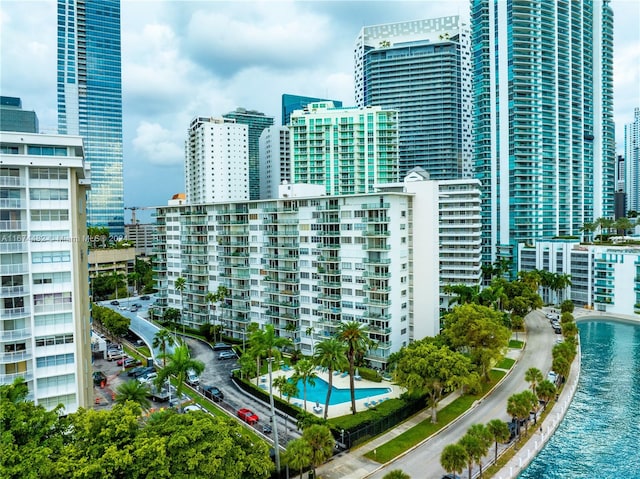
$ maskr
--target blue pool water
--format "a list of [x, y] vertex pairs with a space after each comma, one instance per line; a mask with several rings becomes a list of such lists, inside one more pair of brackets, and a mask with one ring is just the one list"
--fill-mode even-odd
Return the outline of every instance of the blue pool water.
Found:
[[523, 479], [540, 479], [569, 478], [573, 479], [610, 478], [639, 479], [640, 473], [640, 326], [606, 321], [579, 322], [582, 355], [581, 372], [575, 396], [564, 419], [546, 446], [519, 477]]
[[[319, 377], [313, 379], [315, 380], [315, 387], [307, 382], [306, 391], [306, 400], [313, 403], [317, 402], [324, 406], [329, 384]], [[393, 390], [387, 387], [385, 388], [359, 388], [356, 383], [355, 396], [356, 400], [367, 398], [389, 393]], [[329, 405], [334, 405], [350, 401], [351, 399], [349, 387], [343, 389], [332, 386], [332, 391]], [[298, 392], [297, 399], [303, 400], [304, 395], [302, 381], [297, 381]]]

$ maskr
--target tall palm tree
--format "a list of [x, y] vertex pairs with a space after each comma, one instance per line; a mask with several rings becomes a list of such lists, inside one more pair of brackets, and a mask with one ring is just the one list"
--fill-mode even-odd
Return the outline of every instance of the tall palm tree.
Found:
[[315, 387], [315, 379], [317, 376], [314, 370], [314, 364], [311, 360], [307, 359], [302, 359], [296, 363], [294, 367], [295, 371], [293, 377], [295, 382], [301, 381], [303, 386], [303, 395], [304, 409], [306, 412], [307, 406], [306, 395], [307, 387], [307, 383]]
[[556, 392], [556, 388], [554, 384], [550, 381], [545, 379], [538, 384], [537, 390], [537, 394], [538, 398], [544, 402], [544, 410], [548, 402], [555, 397]]
[[411, 476], [399, 469], [396, 469], [389, 472], [383, 476], [383, 479], [411, 479]]
[[354, 378], [355, 362], [358, 355], [366, 353], [375, 344], [368, 336], [366, 326], [356, 321], [343, 322], [338, 329], [337, 336], [340, 340], [344, 342], [347, 348], [347, 357], [349, 364], [349, 372], [352, 414], [356, 414], [355, 387]]
[[500, 419], [492, 419], [486, 426], [492, 438], [495, 443], [495, 449], [494, 462], [497, 462], [498, 446], [498, 442], [504, 442], [508, 440], [510, 436], [510, 432], [507, 423]]
[[291, 469], [300, 471], [300, 479], [302, 479], [303, 470], [311, 464], [312, 454], [313, 452], [309, 443], [305, 440], [300, 438], [290, 441], [287, 445], [283, 460]]
[[480, 471], [480, 477], [482, 477], [482, 459], [488, 452], [492, 442], [492, 435], [485, 424], [473, 424], [466, 433], [472, 436], [478, 441], [474, 441], [474, 447], [472, 451], [466, 451], [471, 455], [478, 466]]
[[542, 373], [539, 369], [533, 367], [526, 370], [524, 378], [530, 385], [532, 391], [535, 395], [537, 386], [542, 380], [543, 382], [544, 377]]
[[[273, 395], [273, 389], [272, 366], [273, 361], [280, 361], [281, 357], [281, 348], [292, 344], [288, 338], [283, 338], [276, 335], [274, 326], [268, 323], [263, 330], [257, 329], [251, 334], [250, 339], [251, 348], [256, 355], [258, 363], [257, 371], [260, 376], [259, 358], [264, 354], [268, 362], [269, 388], [269, 393], [272, 427], [274, 434], [274, 442], [278, 445], [278, 437], [277, 424], [275, 418], [275, 409]], [[276, 468], [279, 473], [280, 465], [279, 448], [275, 447], [275, 452]]]
[[151, 403], [148, 397], [149, 391], [147, 385], [143, 384], [136, 380], [129, 380], [122, 383], [116, 388], [115, 402], [122, 405], [128, 401], [132, 401], [140, 405], [143, 410], [146, 411], [150, 410]]
[[465, 448], [459, 444], [448, 444], [443, 450], [440, 457], [440, 462], [445, 471], [452, 473], [461, 473], [467, 464], [468, 455]]
[[313, 356], [315, 351], [314, 344], [314, 339], [313, 334], [314, 336], [315, 331], [313, 326], [308, 326], [310, 327], [306, 328], [305, 333], [307, 335], [311, 338], [311, 349], [312, 347], [311, 355]]
[[[206, 294], [205, 298], [206, 302], [210, 305], [210, 310], [213, 309], [214, 313], [217, 306], [219, 306], [221, 302], [225, 300], [228, 295], [228, 290], [224, 285], [219, 285], [215, 293], [210, 291]], [[214, 335], [214, 342], [216, 339]], [[221, 334], [221, 338], [222, 340], [222, 332]], [[219, 322], [222, 323], [222, 321]]]
[[163, 368], [166, 367], [167, 349], [175, 344], [175, 338], [168, 329], [161, 329], [155, 334], [153, 339], [152, 346], [155, 349], [160, 349], [161, 353], [160, 356], [163, 360]]
[[178, 277], [175, 281], [174, 286], [176, 291], [180, 293], [181, 302], [180, 307], [180, 318], [183, 325], [183, 336], [185, 332], [185, 313], [184, 315], [185, 310], [183, 297], [183, 293], [185, 289], [186, 285], [186, 279], [183, 277]]
[[169, 360], [164, 368], [159, 371], [155, 383], [159, 387], [171, 376], [175, 376], [177, 380], [177, 396], [180, 397], [186, 379], [189, 371], [193, 370], [197, 376], [201, 374], [205, 367], [204, 362], [191, 358], [189, 349], [186, 343], [181, 342], [174, 348], [173, 352], [162, 356]]
[[327, 426], [313, 424], [304, 429], [302, 435], [302, 439], [306, 441], [310, 446], [312, 451], [311, 460], [311, 464], [314, 472], [313, 477], [317, 477], [316, 472], [316, 468], [328, 460], [333, 454], [333, 450], [335, 442], [330, 430]]
[[324, 411], [324, 419], [327, 419], [329, 403], [332, 391], [333, 371], [338, 371], [348, 367], [348, 361], [346, 357], [346, 346], [343, 342], [336, 338], [331, 338], [321, 342], [316, 346], [313, 358], [315, 364], [327, 369], [328, 373], [328, 388]]
[[115, 293], [115, 299], [118, 300], [118, 291], [119, 287], [123, 285], [125, 281], [125, 275], [122, 273], [114, 270], [108, 277], [107, 280], [108, 287], [114, 289]]
[[283, 375], [284, 376], [279, 376], [274, 379], [273, 382], [273, 386], [279, 390], [279, 394], [281, 400], [284, 392], [283, 389], [286, 389], [286, 385], [289, 384], [287, 377]]

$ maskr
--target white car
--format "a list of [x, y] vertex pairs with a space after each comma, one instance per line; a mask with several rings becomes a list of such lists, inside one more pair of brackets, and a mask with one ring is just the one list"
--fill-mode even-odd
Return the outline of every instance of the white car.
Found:
[[157, 372], [152, 372], [147, 375], [142, 377], [138, 379], [139, 382], [143, 384], [151, 384], [156, 379], [158, 375]]

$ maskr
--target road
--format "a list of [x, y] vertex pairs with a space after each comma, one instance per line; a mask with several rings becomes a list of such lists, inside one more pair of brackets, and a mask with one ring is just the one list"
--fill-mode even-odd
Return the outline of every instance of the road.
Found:
[[451, 425], [418, 447], [410, 453], [386, 465], [367, 477], [378, 479], [393, 469], [400, 469], [410, 476], [417, 478], [440, 478], [445, 472], [440, 464], [440, 455], [444, 447], [458, 441], [466, 432], [471, 425], [479, 423], [485, 424], [492, 419], [510, 420], [510, 416], [506, 412], [506, 406], [508, 397], [530, 387], [524, 379], [525, 371], [532, 367], [539, 368], [544, 374], [551, 369], [551, 351], [555, 343], [556, 335], [551, 327], [543, 311], [538, 310], [531, 313], [526, 317], [527, 331], [527, 345], [520, 358], [517, 365], [512, 371], [487, 398]]

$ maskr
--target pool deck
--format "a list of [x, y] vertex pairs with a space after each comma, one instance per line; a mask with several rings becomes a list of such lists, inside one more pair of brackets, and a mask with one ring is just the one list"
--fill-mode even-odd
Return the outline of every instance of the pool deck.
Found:
[[[362, 411], [368, 408], [364, 403], [369, 403], [369, 408], [372, 407], [371, 402], [385, 399], [397, 398], [405, 390], [397, 385], [384, 379], [379, 383], [363, 379], [355, 381], [355, 388], [391, 388], [390, 392], [377, 395], [361, 399], [356, 399], [356, 411]], [[351, 413], [351, 402], [349, 401], [342, 403], [330, 405], [328, 409], [328, 418], [340, 417]], [[344, 376], [341, 374], [334, 374], [332, 378], [332, 385], [339, 389], [349, 389], [349, 376]], [[323, 416], [325, 404], [323, 400], [319, 403], [320, 408], [316, 409], [316, 402], [307, 400], [306, 409], [307, 412], [316, 414], [318, 416]], [[294, 373], [293, 368], [286, 370], [281, 370], [273, 371], [273, 379], [280, 376], [284, 376], [290, 378]], [[329, 381], [328, 372], [316, 371], [316, 376], [328, 383]], [[292, 398], [291, 403], [300, 403], [300, 407], [304, 409], [304, 402], [302, 399]], [[268, 382], [268, 376], [264, 375], [261, 379], [264, 383]], [[279, 394], [278, 388], [274, 388], [274, 396]]]

